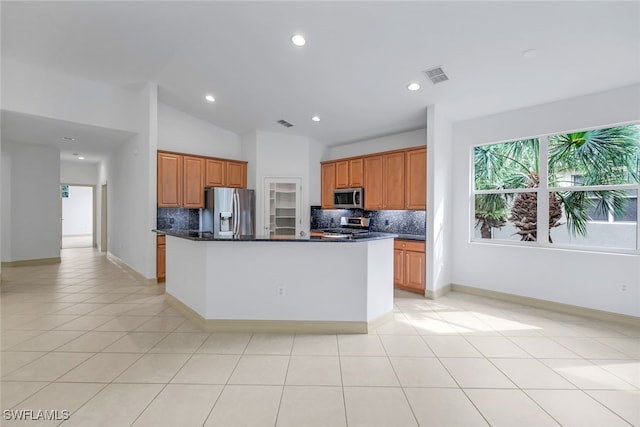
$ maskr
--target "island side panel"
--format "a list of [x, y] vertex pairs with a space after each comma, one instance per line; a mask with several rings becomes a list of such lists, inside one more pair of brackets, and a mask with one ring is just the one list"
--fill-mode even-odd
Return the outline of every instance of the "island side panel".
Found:
[[208, 278], [207, 305], [207, 319], [286, 320], [335, 321], [366, 321], [367, 253], [367, 243], [257, 242], [215, 242], [202, 242], [208, 246], [207, 266], [211, 273]]
[[394, 248], [393, 239], [385, 239], [383, 240], [376, 240], [368, 242], [367, 261], [367, 266], [366, 268], [368, 276], [367, 287], [367, 321], [372, 321], [380, 318], [393, 312], [393, 252]]
[[166, 292], [203, 317], [206, 317], [206, 289], [204, 285], [207, 280], [207, 258], [206, 247], [203, 242], [189, 240], [171, 236], [167, 236], [166, 247], [166, 279], [165, 286]]

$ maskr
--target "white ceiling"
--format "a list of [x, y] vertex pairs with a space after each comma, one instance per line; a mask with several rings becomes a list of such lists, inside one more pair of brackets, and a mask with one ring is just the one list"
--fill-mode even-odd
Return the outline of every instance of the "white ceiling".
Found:
[[[640, 82], [640, 2], [518, 1], [504, 2], [364, 1], [342, 2], [283, 1], [183, 2], [12, 2], [2, 1], [2, 56], [123, 87], [156, 80], [160, 88], [160, 100], [195, 116], [240, 134], [256, 129], [303, 135], [331, 145], [425, 127], [425, 106], [438, 103], [456, 121], [628, 85]], [[434, 86], [421, 72], [433, 66], [442, 66], [451, 80]], [[304, 48], [292, 46], [290, 36], [300, 31], [308, 40]], [[405, 88], [411, 81], [422, 83], [422, 90], [412, 93]], [[203, 101], [205, 93], [213, 93], [217, 100], [213, 105]], [[289, 130], [275, 123], [280, 118], [295, 124]], [[525, 59], [521, 53], [535, 47], [536, 58]], [[323, 119], [317, 124], [309, 119], [316, 113]]]

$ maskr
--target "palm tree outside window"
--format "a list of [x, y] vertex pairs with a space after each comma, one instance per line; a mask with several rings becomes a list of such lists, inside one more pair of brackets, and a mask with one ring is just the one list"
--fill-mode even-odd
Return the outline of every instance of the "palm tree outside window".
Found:
[[[640, 178], [640, 124], [627, 125], [477, 146], [473, 148], [474, 166], [474, 211], [475, 227], [474, 240], [515, 240], [543, 245], [605, 247], [637, 250], [638, 197]], [[549, 212], [538, 213], [538, 202], [544, 196]], [[548, 235], [546, 239], [538, 239], [541, 230]], [[548, 159], [544, 165], [540, 164], [540, 158]]]

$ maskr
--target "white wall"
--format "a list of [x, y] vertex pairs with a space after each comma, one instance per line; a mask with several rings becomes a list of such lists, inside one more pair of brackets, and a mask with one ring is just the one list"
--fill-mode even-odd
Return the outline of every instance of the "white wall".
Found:
[[77, 235], [84, 235], [93, 234], [93, 207], [94, 203], [93, 196], [93, 186], [69, 186], [69, 197], [62, 198], [62, 236]]
[[438, 106], [428, 106], [427, 111], [427, 130], [426, 134], [428, 154], [427, 159], [427, 224], [426, 229], [427, 249], [426, 288], [427, 294], [435, 292], [451, 283], [451, 273], [452, 199], [451, 201], [453, 168], [452, 157], [452, 123]]
[[301, 197], [302, 215], [302, 230], [308, 233], [310, 222], [309, 196], [310, 192], [310, 154], [312, 141], [308, 138], [265, 131], [256, 131], [255, 133], [244, 135], [245, 152], [250, 156], [255, 156], [255, 160], [251, 159], [255, 166], [255, 174], [249, 174], [254, 178], [253, 182], [248, 181], [248, 188], [256, 189], [256, 233], [260, 234], [264, 229], [263, 213], [264, 209], [263, 190], [265, 177], [302, 177], [302, 193]]
[[422, 128], [416, 130], [355, 142], [342, 145], [332, 146], [327, 149], [322, 160], [331, 160], [364, 155], [374, 153], [426, 145], [426, 129]]
[[61, 183], [68, 184], [96, 185], [98, 182], [98, 163], [84, 163], [80, 161], [74, 162], [68, 162], [62, 161], [60, 164], [60, 177]]
[[310, 140], [309, 151], [309, 201], [310, 205], [321, 205], [321, 167], [320, 163], [324, 157], [327, 150], [327, 147], [319, 141]]
[[131, 268], [147, 278], [155, 278], [155, 234], [151, 232], [156, 223], [156, 161], [157, 139], [157, 84], [149, 83], [140, 91], [136, 100], [138, 123], [137, 135], [117, 148], [110, 156], [106, 164], [107, 178], [109, 182], [108, 195], [109, 214], [108, 219], [108, 251], [123, 261]]
[[6, 262], [54, 258], [58, 258], [60, 254], [61, 227], [60, 222], [60, 154], [57, 148], [21, 143], [3, 141], [2, 146], [2, 215], [2, 261]]
[[50, 70], [35, 67], [10, 59], [2, 58], [2, 109], [108, 128], [136, 131], [136, 116], [132, 110], [135, 103], [135, 91], [129, 91], [102, 83], [82, 79]]
[[242, 153], [241, 136], [189, 115], [168, 105], [160, 103], [158, 107], [158, 149], [162, 150], [207, 156], [243, 160]]
[[[609, 91], [534, 107], [457, 123], [453, 127], [453, 162], [455, 169], [453, 176], [453, 255], [452, 282], [473, 287], [640, 317], [640, 256], [628, 255], [513, 246], [470, 242], [470, 184], [471, 174], [470, 149], [477, 144], [509, 140], [539, 135], [628, 122], [640, 119], [640, 84]], [[621, 284], [627, 285], [627, 292], [621, 291]]]

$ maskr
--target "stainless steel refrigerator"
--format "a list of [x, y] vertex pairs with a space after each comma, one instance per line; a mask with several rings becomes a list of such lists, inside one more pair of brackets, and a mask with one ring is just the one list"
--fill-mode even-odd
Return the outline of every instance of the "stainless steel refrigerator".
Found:
[[254, 190], [231, 188], [207, 187], [205, 190], [205, 206], [202, 212], [202, 223], [201, 231], [206, 232], [211, 232], [217, 237], [230, 237], [255, 236], [255, 195]]

